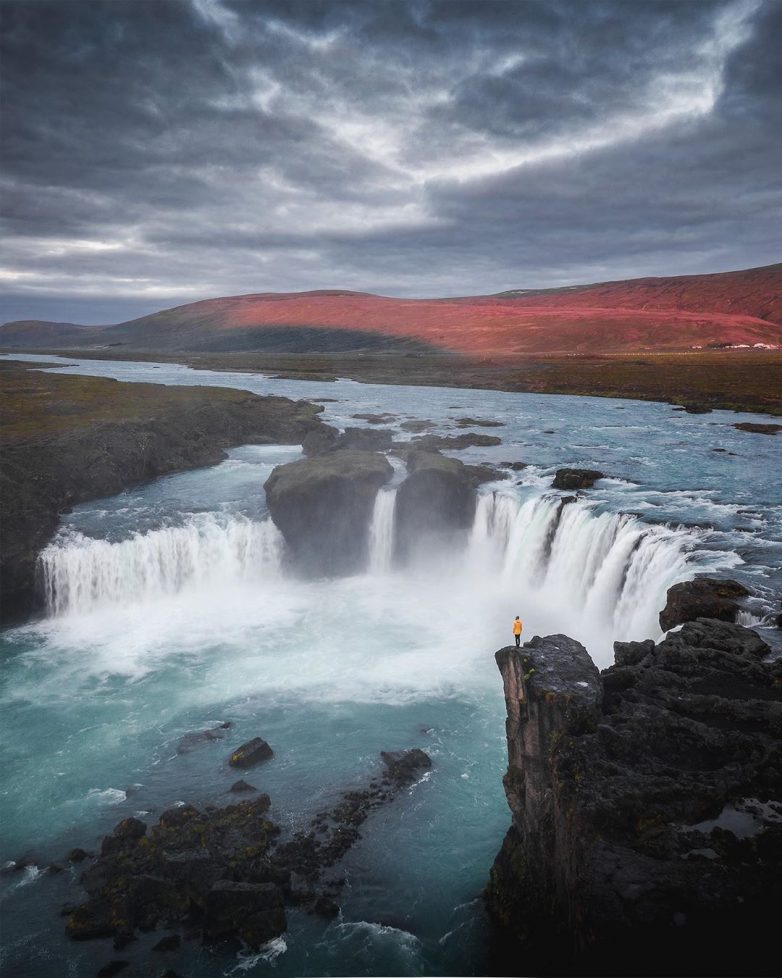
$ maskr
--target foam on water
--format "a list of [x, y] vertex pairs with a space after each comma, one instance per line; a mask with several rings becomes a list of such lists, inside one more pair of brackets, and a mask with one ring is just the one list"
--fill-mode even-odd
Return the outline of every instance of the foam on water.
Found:
[[184, 526], [174, 526], [134, 535], [129, 539], [113, 543], [100, 539], [91, 539], [78, 532], [66, 531], [43, 551], [39, 561], [49, 614], [81, 613], [112, 604], [133, 604], [176, 593], [187, 587], [273, 575], [279, 571], [283, 539], [271, 520], [257, 522], [241, 517], [222, 519], [216, 514], [194, 514]]

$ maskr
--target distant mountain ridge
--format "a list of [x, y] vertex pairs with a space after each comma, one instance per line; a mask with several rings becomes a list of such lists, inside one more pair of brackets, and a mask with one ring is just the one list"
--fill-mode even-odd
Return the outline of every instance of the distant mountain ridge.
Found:
[[628, 280], [542, 290], [513, 290], [492, 295], [428, 299], [402, 299], [342, 290], [322, 290], [298, 293], [262, 293], [202, 300], [108, 327], [34, 321], [13, 321], [0, 327], [0, 349], [103, 349], [117, 347], [128, 352], [284, 352], [288, 353], [370, 351], [496, 354], [602, 353], [685, 349], [718, 345], [782, 345], [782, 264], [734, 272]]

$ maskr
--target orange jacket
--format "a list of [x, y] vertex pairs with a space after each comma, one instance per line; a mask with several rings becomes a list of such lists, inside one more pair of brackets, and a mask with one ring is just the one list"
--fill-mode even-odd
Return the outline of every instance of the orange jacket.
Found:
[[522, 622], [517, 618], [513, 623], [513, 635], [520, 635], [522, 632]]

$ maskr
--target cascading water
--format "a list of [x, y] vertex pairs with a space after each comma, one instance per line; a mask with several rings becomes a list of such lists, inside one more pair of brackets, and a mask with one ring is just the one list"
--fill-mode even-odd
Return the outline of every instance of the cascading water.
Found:
[[394, 547], [395, 510], [397, 489], [385, 487], [379, 490], [376, 497], [370, 526], [369, 543], [369, 573], [383, 574], [391, 570]]
[[83, 613], [105, 604], [127, 604], [176, 593], [189, 586], [218, 582], [222, 584], [275, 574], [279, 570], [283, 539], [271, 520], [258, 522], [237, 516], [224, 521], [211, 513], [190, 517], [185, 525], [158, 529], [117, 542], [89, 538], [77, 532], [66, 532], [43, 551], [40, 557], [40, 571], [49, 614]]
[[513, 589], [524, 602], [536, 601], [559, 602], [568, 619], [585, 626], [587, 635], [603, 634], [605, 638], [623, 640], [653, 636], [660, 632], [656, 617], [665, 602], [666, 590], [674, 583], [692, 576], [685, 547], [689, 542], [686, 534], [663, 526], [651, 526], [630, 515], [596, 511], [596, 505], [580, 498], [570, 502], [554, 494], [543, 494], [523, 501], [511, 493], [496, 491], [480, 495], [470, 542], [471, 564], [489, 570], [492, 565], [500, 568], [499, 575], [504, 586]]

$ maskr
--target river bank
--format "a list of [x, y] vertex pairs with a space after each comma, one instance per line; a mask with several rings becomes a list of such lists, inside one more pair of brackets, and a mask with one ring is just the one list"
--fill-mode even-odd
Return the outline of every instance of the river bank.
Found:
[[502, 391], [624, 398], [661, 402], [703, 410], [728, 410], [782, 415], [782, 352], [753, 350], [711, 350], [657, 353], [649, 352], [586, 356], [511, 355], [476, 358], [445, 354], [407, 353], [270, 354], [261, 353], [177, 354], [124, 350], [114, 347], [103, 350], [53, 350], [43, 352], [81, 358], [182, 363], [194, 368], [225, 371], [260, 372], [295, 380], [325, 381], [341, 376], [366, 383], [480, 389]]
[[0, 362], [0, 383], [3, 392], [0, 476], [4, 511], [3, 548], [0, 562], [1, 622], [17, 621], [43, 605], [35, 583], [35, 562], [40, 551], [55, 532], [61, 513], [78, 503], [119, 492], [125, 487], [169, 473], [215, 464], [225, 458], [224, 448], [240, 444], [301, 443], [306, 434], [321, 427], [317, 406], [278, 397], [262, 397], [241, 391], [213, 388], [176, 388], [147, 384], [127, 384], [104, 378], [80, 377], [40, 372], [13, 361]]

